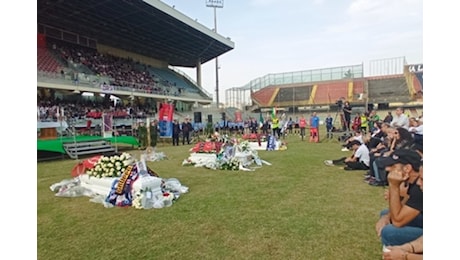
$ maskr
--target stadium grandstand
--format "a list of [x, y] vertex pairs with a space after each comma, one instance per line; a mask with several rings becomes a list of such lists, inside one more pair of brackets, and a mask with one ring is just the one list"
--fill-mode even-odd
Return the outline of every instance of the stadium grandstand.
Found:
[[[74, 101], [90, 100], [94, 102], [100, 100], [108, 104], [116, 101], [117, 108], [125, 110], [129, 107], [142, 113], [155, 114], [160, 103], [165, 102], [173, 103], [178, 117], [189, 115], [193, 109], [212, 104], [213, 96], [201, 87], [201, 65], [235, 48], [234, 44], [230, 39], [215, 32], [160, 1], [156, 0], [92, 1], [87, 0], [76, 1], [38, 0], [37, 5], [37, 96], [39, 102], [47, 100]], [[180, 71], [180, 67], [196, 69], [196, 81]], [[221, 113], [217, 110], [216, 116]]]
[[348, 101], [355, 107], [363, 107], [364, 112], [373, 108], [389, 109], [399, 106], [411, 108], [421, 108], [423, 104], [423, 64], [408, 65], [404, 57], [399, 57], [372, 61], [367, 65], [369, 72], [365, 76], [364, 64], [275, 74], [270, 74], [253, 80], [244, 86], [226, 90], [226, 104], [233, 107], [254, 112], [261, 112], [270, 111], [273, 107], [291, 114], [313, 111], [336, 111], [340, 103]]

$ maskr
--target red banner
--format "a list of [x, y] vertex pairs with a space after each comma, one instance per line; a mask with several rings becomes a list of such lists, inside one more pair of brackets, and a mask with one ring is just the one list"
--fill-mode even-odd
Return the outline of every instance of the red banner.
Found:
[[159, 113], [159, 121], [172, 121], [173, 119], [173, 115], [174, 109], [173, 104], [166, 103], [162, 103], [161, 106]]
[[172, 123], [174, 111], [174, 105], [172, 104], [166, 103], [162, 103], [161, 105], [160, 103], [159, 118], [160, 137], [172, 137]]
[[242, 112], [240, 111], [235, 111], [235, 122], [240, 122], [244, 121], [242, 119]]

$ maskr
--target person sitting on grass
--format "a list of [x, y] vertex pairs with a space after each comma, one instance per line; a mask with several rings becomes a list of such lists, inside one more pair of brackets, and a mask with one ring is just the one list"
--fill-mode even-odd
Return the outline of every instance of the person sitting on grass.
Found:
[[384, 166], [379, 161], [389, 156], [396, 150], [403, 149], [414, 149], [414, 145], [413, 138], [407, 129], [401, 128], [397, 128], [392, 132], [393, 128], [388, 128], [387, 131], [388, 135], [391, 139], [391, 143], [388, 150], [380, 153], [380, 156], [376, 156], [374, 161], [371, 165], [373, 172], [374, 181], [369, 181], [369, 185], [376, 186], [385, 186], [387, 182], [387, 172]]
[[372, 148], [369, 148], [370, 152], [370, 168], [368, 172], [364, 176], [364, 181], [367, 183], [377, 183], [381, 186], [388, 185], [382, 181], [376, 173], [378, 170], [377, 166], [374, 161], [378, 159], [382, 156], [386, 154], [388, 156], [391, 146], [393, 142], [394, 135], [395, 129], [389, 126], [389, 123], [383, 123], [381, 126], [381, 131], [383, 134], [382, 141]]
[[[400, 260], [413, 259], [417, 260], [419, 259], [423, 259], [423, 235], [417, 239], [398, 246], [392, 246], [384, 247], [387, 249], [383, 253], [383, 259], [390, 260]], [[423, 192], [423, 165], [421, 165], [419, 169], [419, 177], [417, 181], [417, 185], [419, 186], [421, 191]]]
[[416, 145], [423, 146], [423, 119], [418, 119], [414, 117], [411, 117], [409, 120], [410, 124], [409, 131], [412, 135], [414, 139], [414, 142]]
[[325, 160], [324, 163], [329, 166], [332, 166], [340, 164], [345, 164], [344, 170], [369, 170], [369, 151], [366, 145], [358, 140], [352, 140], [347, 146], [347, 148], [353, 150], [353, 154], [349, 157], [343, 157], [339, 159], [333, 160]]
[[361, 129], [361, 113], [359, 112], [358, 111], [355, 117], [354, 117], [352, 125], [352, 129], [355, 131], [357, 131]]
[[[417, 185], [419, 174], [419, 170], [422, 163], [422, 157], [415, 150], [409, 149], [398, 149], [391, 156], [384, 158], [383, 164], [389, 173], [388, 176], [389, 187], [388, 196], [389, 208], [380, 212], [380, 217], [375, 226], [376, 231], [384, 246], [390, 246], [401, 245], [414, 240], [423, 235], [423, 195], [419, 185]], [[407, 199], [401, 199], [401, 188], [407, 185]]]
[[382, 129], [382, 122], [378, 121], [374, 122], [373, 123], [373, 128], [372, 126], [373, 131], [367, 134], [369, 137], [369, 142], [367, 143], [368, 147], [370, 150], [377, 147], [377, 145], [383, 141], [386, 134]]
[[385, 248], [387, 249], [383, 254], [383, 258], [381, 259], [388, 260], [422, 260], [423, 258], [423, 236], [420, 236], [419, 238], [415, 240], [405, 244], [398, 246], [389, 246]]
[[362, 132], [360, 130], [356, 130], [355, 132], [354, 130], [354, 135], [345, 140], [344, 144], [342, 144], [342, 151], [349, 151], [349, 149], [347, 147], [352, 141], [357, 140], [361, 143], [364, 143], [363, 138]]

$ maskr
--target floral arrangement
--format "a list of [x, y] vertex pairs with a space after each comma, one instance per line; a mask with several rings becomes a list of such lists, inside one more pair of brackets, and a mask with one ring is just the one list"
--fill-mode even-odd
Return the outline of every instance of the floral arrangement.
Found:
[[190, 149], [191, 152], [200, 153], [214, 153], [218, 152], [219, 149], [220, 151], [221, 143], [217, 142], [213, 142], [213, 141], [208, 140], [203, 142], [198, 142], [194, 147]]
[[159, 200], [161, 201], [157, 201], [152, 205], [146, 206], [148, 205], [143, 205], [143, 200], [145, 204], [146, 191], [144, 190], [139, 190], [141, 191], [136, 192], [135, 197], [132, 203], [132, 207], [136, 209], [147, 209], [151, 207], [156, 207], [158, 208], [167, 207], [171, 206], [175, 198], [174, 194], [169, 192], [163, 192], [163, 197]]
[[279, 150], [287, 150], [287, 142], [283, 141], [282, 141], [279, 147]]
[[240, 160], [239, 162], [238, 158], [233, 157], [227, 160], [226, 159], [220, 160], [219, 167], [219, 169], [224, 170], [230, 170], [235, 171], [239, 170]]
[[87, 170], [87, 175], [100, 178], [105, 177], [120, 177], [126, 169], [126, 167], [134, 162], [134, 158], [128, 153], [122, 153], [121, 155], [105, 156], [101, 156], [92, 169]]
[[266, 136], [264, 134], [260, 134], [252, 133], [250, 134], [244, 134], [242, 137], [242, 139], [247, 140], [253, 142], [265, 142], [266, 140]]
[[142, 201], [144, 194], [140, 192], [138, 192], [134, 195], [136, 195], [133, 201], [132, 202], [132, 207], [136, 208], [137, 209], [143, 209], [142, 202]]
[[245, 140], [239, 143], [239, 144], [241, 151], [249, 151], [250, 149], [250, 145], [248, 140]]

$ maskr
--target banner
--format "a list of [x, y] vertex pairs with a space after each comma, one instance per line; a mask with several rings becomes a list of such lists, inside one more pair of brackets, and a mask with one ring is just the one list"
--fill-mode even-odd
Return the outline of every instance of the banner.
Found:
[[170, 137], [169, 138], [173, 137], [172, 136], [172, 125], [174, 110], [174, 105], [172, 104], [166, 103], [162, 103], [160, 107], [159, 114], [159, 118], [160, 138]]
[[276, 150], [276, 141], [277, 143], [276, 137], [272, 135], [268, 135], [267, 138], [267, 145], [266, 149], [267, 151], [271, 151]]
[[240, 122], [244, 121], [242, 119], [242, 112], [240, 111], [235, 111], [235, 122]]

